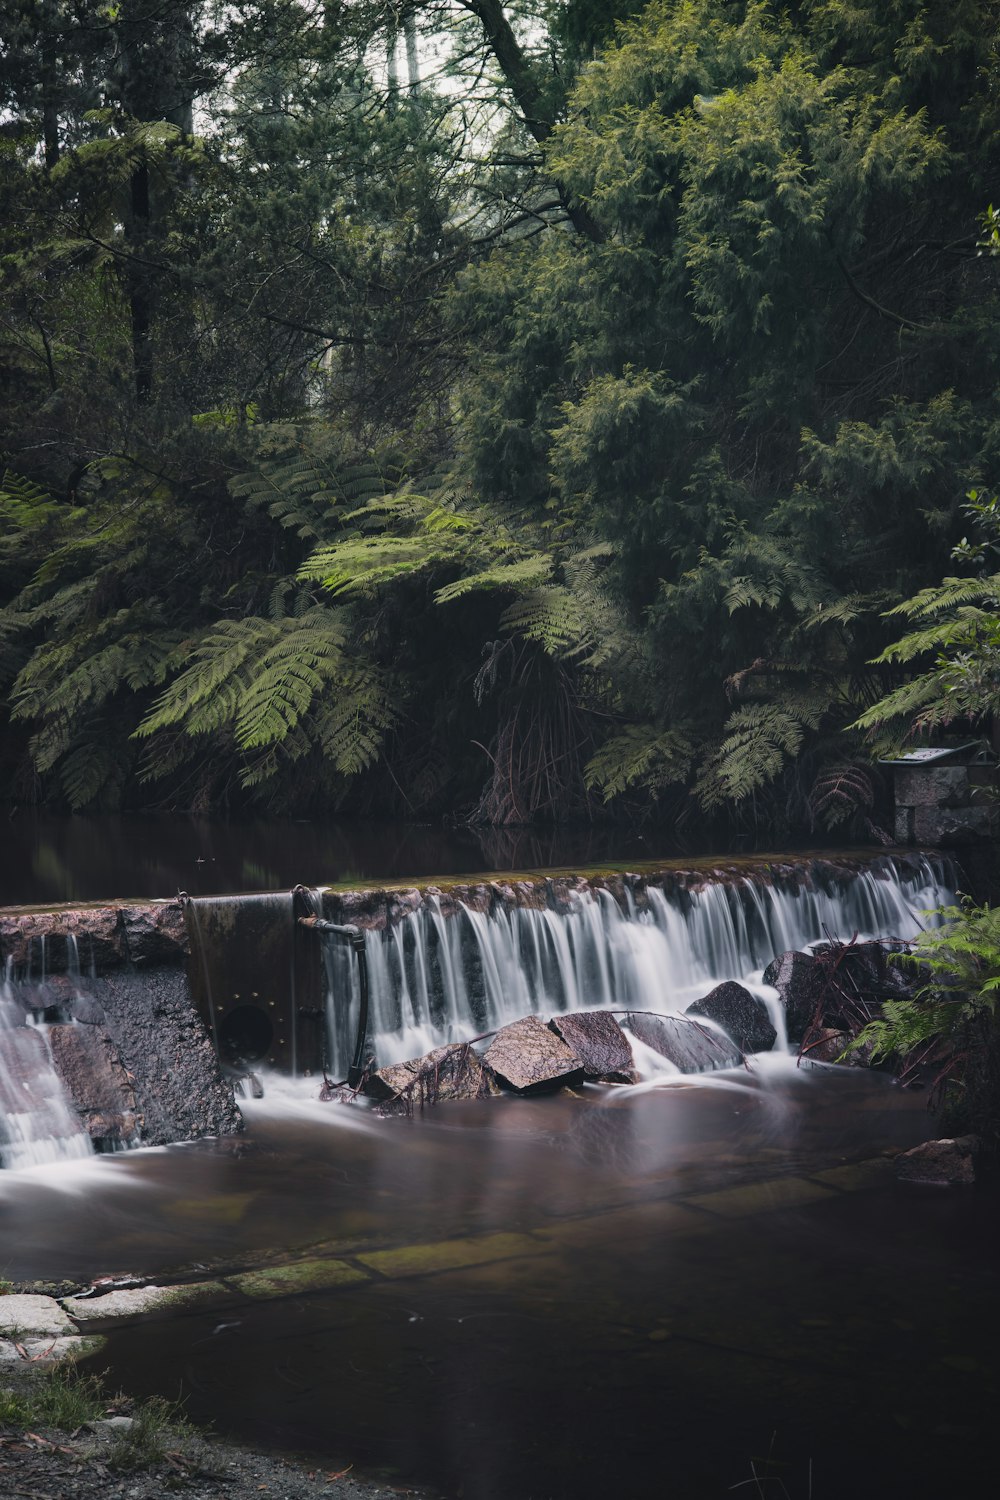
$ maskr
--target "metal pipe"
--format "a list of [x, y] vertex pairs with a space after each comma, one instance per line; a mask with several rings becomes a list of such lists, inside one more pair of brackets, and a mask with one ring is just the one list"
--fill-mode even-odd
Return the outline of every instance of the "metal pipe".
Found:
[[338, 924], [319, 917], [299, 917], [300, 925], [317, 931], [347, 938], [357, 956], [358, 962], [360, 1005], [357, 1038], [352, 1062], [347, 1075], [347, 1085], [355, 1090], [359, 1087], [366, 1070], [366, 1057], [369, 1014], [369, 987], [365, 936], [362, 929], [352, 924]]

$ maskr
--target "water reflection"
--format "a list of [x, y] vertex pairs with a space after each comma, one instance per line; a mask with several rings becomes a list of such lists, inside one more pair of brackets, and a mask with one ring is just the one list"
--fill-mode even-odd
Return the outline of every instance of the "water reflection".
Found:
[[[327, 1468], [377, 1469], [392, 1484], [423, 1480], [463, 1500], [599, 1500], [609, 1495], [719, 1497], [752, 1478], [750, 1463], [774, 1442], [791, 1499], [806, 1496], [807, 1463], [814, 1461], [814, 1497], [951, 1494], [985, 1451], [997, 1312], [993, 1291], [997, 1201], [985, 1193], [926, 1193], [874, 1171], [878, 1187], [859, 1187], [843, 1164], [925, 1136], [923, 1101], [861, 1071], [806, 1069], [776, 1058], [763, 1070], [643, 1090], [586, 1088], [581, 1095], [445, 1106], [421, 1118], [385, 1120], [315, 1101], [306, 1082], [271, 1079], [264, 1101], [250, 1105], [247, 1140], [136, 1153], [88, 1166], [86, 1193], [64, 1192], [65, 1173], [6, 1174], [0, 1181], [4, 1274], [60, 1277], [199, 1266], [214, 1274], [266, 1259], [275, 1247], [346, 1260], [366, 1277], [356, 1285], [119, 1330], [99, 1359], [113, 1380], [140, 1391], [187, 1395], [192, 1416], [261, 1443], [317, 1454]], [[502, 1236], [484, 1263], [462, 1249], [487, 1235]]]
[[649, 858], [651, 853], [641, 836], [610, 829], [480, 830], [398, 822], [253, 820], [233, 823], [169, 816], [58, 817], [21, 811], [3, 821], [0, 905], [169, 896], [182, 889], [196, 896], [248, 890], [288, 889], [298, 883], [317, 884], [572, 865]]

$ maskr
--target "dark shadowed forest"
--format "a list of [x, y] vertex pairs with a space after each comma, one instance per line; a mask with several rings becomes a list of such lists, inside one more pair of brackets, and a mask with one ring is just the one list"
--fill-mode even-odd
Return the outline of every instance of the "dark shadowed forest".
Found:
[[[880, 835], [885, 792], [872, 752], [914, 725], [980, 720], [996, 696], [997, 580], [990, 575], [998, 462], [998, 10], [986, 0], [651, 0], [353, 0], [271, 0], [236, 6], [157, 0], [3, 0], [0, 96], [0, 453], [0, 767], [12, 803], [97, 811], [143, 809], [450, 817], [495, 825], [606, 817], [785, 838]], [[911, 635], [890, 615], [909, 599]]]

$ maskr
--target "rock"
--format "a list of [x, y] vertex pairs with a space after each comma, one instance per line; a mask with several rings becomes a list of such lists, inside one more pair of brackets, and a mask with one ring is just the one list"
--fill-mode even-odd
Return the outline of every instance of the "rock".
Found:
[[14, 1115], [24, 1110], [26, 1097], [30, 1099], [36, 1093], [40, 1081], [51, 1066], [42, 1032], [26, 1025], [3, 1029], [0, 1033], [0, 1115]]
[[220, 1282], [202, 1282], [172, 1286], [147, 1286], [140, 1288], [116, 1290], [101, 1296], [67, 1297], [63, 1302], [63, 1307], [77, 1325], [94, 1326], [162, 1311], [174, 1312], [208, 1303], [218, 1303], [232, 1300], [232, 1293]]
[[115, 968], [121, 961], [117, 908], [109, 907], [65, 908], [44, 912], [0, 912], [0, 958], [11, 960], [14, 969], [26, 976], [64, 970]]
[[107, 1032], [102, 1027], [69, 1025], [52, 1026], [48, 1034], [54, 1065], [92, 1138], [117, 1143], [131, 1139], [136, 1134], [136, 1102], [134, 1092], [125, 1069]]
[[55, 1299], [47, 1296], [24, 1294], [0, 1295], [0, 1336], [10, 1337], [12, 1333], [39, 1336], [50, 1335], [55, 1336], [76, 1334], [76, 1328]]
[[575, 1055], [580, 1059], [587, 1077], [603, 1081], [631, 1083], [637, 1079], [632, 1052], [628, 1039], [611, 1013], [605, 1011], [566, 1012], [553, 1017], [549, 1025], [563, 1040]]
[[175, 962], [187, 956], [190, 947], [182, 903], [175, 900], [132, 906], [123, 906], [120, 910], [120, 926], [121, 942], [129, 961], [139, 966]]
[[82, 1025], [102, 1025], [104, 1020], [103, 1009], [93, 996], [77, 988], [68, 1006], [73, 1020]]
[[210, 1037], [195, 1010], [183, 969], [165, 967], [111, 974], [90, 984], [106, 1015], [106, 1029], [118, 1057], [130, 1076], [143, 1144], [158, 1144], [240, 1132], [243, 1126], [231, 1085], [224, 1082]]
[[69, 1359], [76, 1359], [95, 1351], [103, 1341], [96, 1338], [85, 1338], [75, 1333], [71, 1335], [34, 1337], [28, 1335], [12, 1340], [0, 1338], [0, 1363], [16, 1364], [26, 1361], [35, 1369]]
[[808, 954], [792, 950], [784, 953], [773, 960], [764, 970], [763, 982], [776, 988], [785, 1010], [788, 1041], [800, 1042], [813, 1021], [823, 985], [823, 971], [815, 958]]
[[498, 1095], [499, 1090], [469, 1043], [441, 1047], [422, 1057], [380, 1069], [370, 1076], [364, 1092], [382, 1101], [404, 1099], [408, 1106], [429, 1104], [458, 1099], [476, 1099]]
[[777, 1034], [764, 1003], [743, 986], [733, 981], [725, 981], [717, 986], [706, 996], [687, 1007], [687, 1015], [703, 1016], [715, 1022], [733, 1039], [744, 1053], [768, 1052], [773, 1047]]
[[519, 1092], [559, 1086], [579, 1080], [584, 1072], [580, 1058], [536, 1016], [528, 1016], [500, 1029], [484, 1056], [483, 1062], [502, 1082]]
[[135, 1419], [124, 1415], [119, 1415], [108, 1418], [100, 1419], [87, 1424], [91, 1431], [99, 1435], [112, 1436], [129, 1431], [133, 1427]]
[[[820, 1063], [836, 1063], [851, 1040], [851, 1034], [835, 1028], [813, 1028], [803, 1040], [799, 1055], [802, 1060]], [[849, 1064], [857, 1054], [851, 1054], [842, 1060]]]
[[685, 1017], [662, 1016], [640, 1012], [627, 1015], [626, 1024], [637, 1039], [673, 1063], [681, 1072], [691, 1073], [739, 1066], [743, 1060], [742, 1052], [730, 1038]]
[[813, 952], [818, 956], [823, 955], [830, 966], [835, 983], [843, 987], [850, 997], [857, 997], [870, 1006], [877, 1005], [886, 999], [912, 999], [915, 991], [927, 982], [927, 972], [913, 964], [902, 963], [891, 955], [909, 952], [907, 944], [889, 942], [870, 941], [861, 943], [829, 943], [817, 946]]
[[955, 1138], [945, 1138], [926, 1142], [899, 1155], [895, 1160], [896, 1175], [903, 1180], [914, 1182], [945, 1185], [965, 1184], [975, 1182], [975, 1158], [979, 1148], [979, 1140], [974, 1135]]

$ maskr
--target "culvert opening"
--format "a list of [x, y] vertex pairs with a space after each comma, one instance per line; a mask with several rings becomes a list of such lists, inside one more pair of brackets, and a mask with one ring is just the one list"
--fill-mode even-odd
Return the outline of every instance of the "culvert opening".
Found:
[[249, 1005], [243, 1005], [230, 1012], [221, 1023], [219, 1029], [219, 1046], [223, 1059], [230, 1063], [245, 1063], [258, 1061], [267, 1055], [271, 1049], [274, 1036], [274, 1030], [271, 1020], [263, 1010]]

